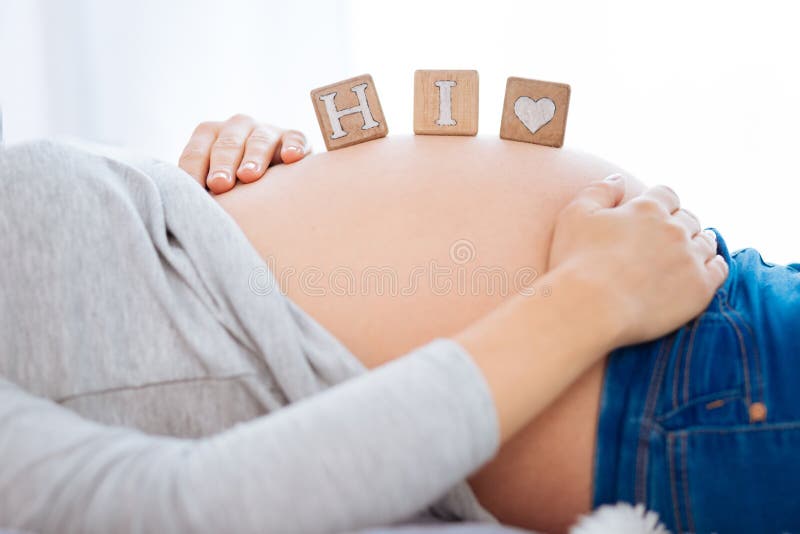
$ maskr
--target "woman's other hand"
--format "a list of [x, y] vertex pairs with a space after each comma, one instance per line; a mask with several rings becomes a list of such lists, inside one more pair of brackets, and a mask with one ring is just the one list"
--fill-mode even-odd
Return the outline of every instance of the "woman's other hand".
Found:
[[179, 159], [179, 166], [198, 181], [204, 187], [216, 194], [228, 191], [234, 187], [237, 179], [244, 183], [253, 182], [263, 177], [268, 167], [273, 164], [284, 163], [293, 163], [302, 159], [308, 151], [307, 140], [301, 132], [294, 130], [283, 130], [276, 127], [258, 122], [249, 116], [238, 114], [223, 122], [204, 122], [197, 126]]
[[714, 293], [727, 277], [728, 267], [723, 258], [716, 254], [716, 239], [712, 232], [702, 230], [699, 220], [691, 213], [681, 208], [678, 196], [668, 187], [656, 186], [620, 206], [625, 190], [625, 179], [618, 175], [612, 175], [604, 180], [588, 185], [560, 214], [556, 223], [549, 259], [549, 269], [568, 268], [593, 287], [604, 286], [599, 295], [613, 305], [607, 309], [617, 317], [622, 328], [615, 345], [646, 341], [666, 334], [697, 315], [708, 305]]
[[581, 191], [562, 211], [557, 218], [550, 252], [549, 271], [536, 283], [540, 288], [550, 287], [550, 292], [516, 296], [453, 338], [468, 350], [486, 378], [497, 409], [501, 440], [507, 440], [601, 357], [617, 347], [656, 338], [673, 330], [702, 311], [727, 276], [728, 268], [723, 259], [716, 255], [716, 241], [703, 231], [697, 219], [680, 207], [678, 197], [668, 187], [656, 187], [623, 204], [625, 180], [618, 176], [592, 184]]

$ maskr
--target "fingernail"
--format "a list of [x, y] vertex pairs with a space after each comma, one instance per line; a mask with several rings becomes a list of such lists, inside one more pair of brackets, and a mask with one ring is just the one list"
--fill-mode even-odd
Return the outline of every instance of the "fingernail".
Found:
[[716, 241], [717, 239], [716, 233], [711, 230], [705, 228], [704, 233], [708, 236], [713, 240]]
[[216, 185], [221, 186], [230, 184], [230, 178], [229, 174], [225, 171], [215, 171], [210, 177], [207, 182], [209, 187]]
[[241, 167], [242, 170], [256, 171], [259, 167], [257, 163], [253, 161], [246, 161]]
[[612, 182], [617, 181], [622, 179], [622, 175], [614, 173], [608, 176], [603, 180], [605, 181]]
[[302, 154], [303, 152], [303, 148], [295, 145], [289, 145], [284, 148], [287, 150], [297, 152], [297, 153]]

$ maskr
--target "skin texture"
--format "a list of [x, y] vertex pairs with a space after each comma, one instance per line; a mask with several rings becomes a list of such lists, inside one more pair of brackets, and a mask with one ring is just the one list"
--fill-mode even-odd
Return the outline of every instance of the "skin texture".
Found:
[[[545, 273], [554, 221], [559, 211], [585, 184], [621, 170], [600, 159], [580, 153], [494, 139], [415, 136], [410, 138], [393, 137], [307, 158], [295, 164], [275, 166], [262, 180], [239, 187], [217, 198], [273, 268], [288, 295], [346, 344], [368, 367], [374, 367], [439, 336], [453, 336], [512, 296], [512, 275], [526, 268]], [[469, 480], [481, 503], [505, 523], [547, 531], [561, 531], [591, 506], [591, 474], [603, 364], [601, 359], [542, 413], [502, 447], [498, 456]], [[359, 282], [366, 268], [390, 266], [397, 274], [398, 294], [379, 294], [376, 285], [363, 284], [344, 296], [331, 289], [329, 274], [344, 265]], [[399, 294], [409, 286], [413, 270], [433, 263], [456, 272], [461, 267], [467, 280], [478, 280], [478, 289], [443, 291], [424, 279], [407, 295]], [[475, 270], [498, 267], [508, 276], [509, 291], [491, 290]], [[324, 272], [319, 281], [302, 283], [299, 273]], [[470, 261], [450, 257], [460, 242]], [[627, 190], [630, 197], [643, 189], [634, 180]], [[446, 278], [456, 284], [456, 274]]]
[[712, 242], [699, 233], [699, 221], [679, 208], [678, 198], [669, 188], [653, 188], [628, 203], [622, 202], [642, 191], [633, 179], [587, 184], [619, 170], [589, 155], [494, 139], [393, 137], [275, 167], [262, 179], [217, 197], [272, 268], [286, 293], [337, 336], [369, 367], [377, 366], [436, 337], [451, 336], [468, 350], [484, 374], [495, 401], [503, 446], [498, 457], [469, 479], [481, 502], [503, 522], [539, 530], [562, 531], [591, 506], [591, 475], [603, 355], [614, 346], [660, 336], [700, 311], [723, 278]]

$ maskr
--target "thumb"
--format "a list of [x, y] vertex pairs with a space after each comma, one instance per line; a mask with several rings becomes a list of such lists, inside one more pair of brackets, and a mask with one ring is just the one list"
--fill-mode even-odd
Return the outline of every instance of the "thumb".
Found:
[[573, 202], [581, 207], [583, 211], [589, 213], [602, 209], [613, 208], [620, 204], [624, 197], [626, 188], [625, 179], [619, 174], [613, 174], [600, 181], [596, 181], [588, 185], [577, 194]]

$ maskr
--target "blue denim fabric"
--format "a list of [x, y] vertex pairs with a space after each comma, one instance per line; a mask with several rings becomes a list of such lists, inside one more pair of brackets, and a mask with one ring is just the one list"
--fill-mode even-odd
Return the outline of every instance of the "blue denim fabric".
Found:
[[718, 232], [718, 251], [730, 265], [730, 275], [703, 314], [671, 334], [655, 341], [616, 350], [608, 358], [601, 400], [594, 475], [594, 506], [618, 502], [642, 503], [657, 513], [672, 532], [764, 533], [769, 532], [800, 532], [800, 309], [800, 264], [780, 266], [764, 262], [756, 250], [746, 248], [731, 255]]

